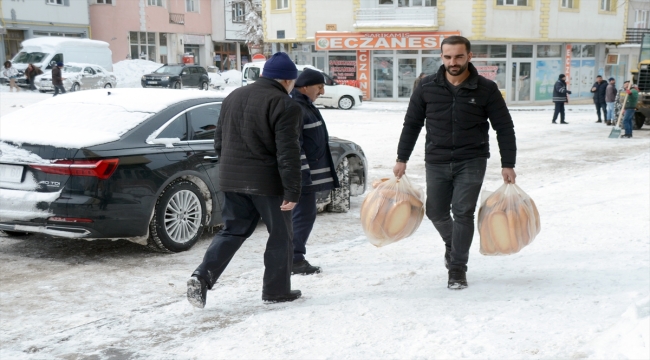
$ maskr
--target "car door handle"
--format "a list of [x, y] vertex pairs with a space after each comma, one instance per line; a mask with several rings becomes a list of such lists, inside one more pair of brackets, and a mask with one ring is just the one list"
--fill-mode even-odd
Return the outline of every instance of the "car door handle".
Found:
[[207, 160], [215, 162], [219, 160], [219, 157], [217, 156], [204, 156], [204, 160]]

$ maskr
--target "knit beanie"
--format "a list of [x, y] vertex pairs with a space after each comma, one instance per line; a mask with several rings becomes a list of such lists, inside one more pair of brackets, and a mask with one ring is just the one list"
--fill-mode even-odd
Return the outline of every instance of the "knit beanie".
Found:
[[285, 52], [279, 52], [274, 54], [270, 59], [265, 62], [263, 70], [263, 75], [265, 78], [285, 80], [292, 80], [297, 78], [298, 74], [297, 68], [293, 62]]
[[319, 71], [308, 68], [305, 68], [296, 81], [295, 87], [304, 87], [312, 85], [324, 84], [325, 80], [323, 74]]
[[566, 77], [565, 74], [560, 74], [558, 78], [560, 80], [564, 79]]

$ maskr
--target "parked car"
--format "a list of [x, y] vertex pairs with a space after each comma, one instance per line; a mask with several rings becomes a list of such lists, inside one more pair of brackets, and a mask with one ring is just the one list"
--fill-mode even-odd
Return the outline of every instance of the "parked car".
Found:
[[[308, 65], [296, 65], [299, 75], [306, 68], [308, 68], [319, 71], [324, 75], [325, 93], [318, 98], [313, 104], [324, 106], [348, 110], [356, 106], [362, 105], [363, 97], [362, 91], [358, 88], [351, 86], [338, 84], [328, 75], [318, 68]], [[262, 75], [265, 61], [253, 62], [245, 64], [242, 70], [242, 87], [253, 83]]]
[[221, 73], [219, 69], [215, 66], [208, 66], [207, 70], [209, 78], [210, 78], [210, 87], [216, 89], [216, 90], [220, 90], [224, 89], [227, 82], [221, 75]]
[[193, 87], [205, 90], [209, 90], [210, 79], [206, 71], [203, 67], [198, 65], [176, 64], [166, 64], [153, 72], [142, 76], [141, 80], [141, 84], [143, 88], [152, 87], [159, 87], [179, 89], [183, 87]]
[[[63, 84], [66, 90], [72, 92], [81, 90], [85, 90], [101, 88], [115, 88], [117, 85], [116, 78], [112, 73], [107, 71], [102, 67], [98, 65], [78, 63], [67, 63], [62, 70]], [[34, 80], [35, 85], [40, 92], [54, 91], [54, 87], [52, 84], [51, 70], [46, 73], [36, 76]]]
[[[109, 91], [93, 90], [51, 98], [4, 116], [0, 136], [0, 229], [9, 234], [41, 233], [63, 238], [100, 239], [125, 239], [166, 252], [178, 252], [192, 248], [206, 227], [218, 226], [221, 222], [221, 207], [224, 197], [219, 188], [219, 165], [214, 148], [214, 133], [221, 108], [222, 99], [212, 92], [179, 92], [142, 89], [121, 88]], [[337, 190], [318, 193], [319, 207], [331, 211], [348, 211], [351, 197], [365, 192], [367, 171], [366, 159], [360, 147], [351, 141], [331, 137], [330, 144], [342, 187]]]

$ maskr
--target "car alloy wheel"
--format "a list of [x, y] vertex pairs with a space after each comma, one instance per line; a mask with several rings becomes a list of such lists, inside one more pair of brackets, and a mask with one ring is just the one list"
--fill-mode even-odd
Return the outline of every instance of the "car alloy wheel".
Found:
[[354, 100], [349, 96], [344, 96], [340, 98], [338, 104], [340, 109], [347, 110], [351, 109], [352, 108], [354, 104]]
[[182, 180], [169, 184], [158, 199], [155, 209], [155, 213], [150, 226], [150, 246], [165, 252], [178, 252], [190, 249], [196, 242], [203, 232], [206, 209], [205, 204], [199, 188], [193, 182]]

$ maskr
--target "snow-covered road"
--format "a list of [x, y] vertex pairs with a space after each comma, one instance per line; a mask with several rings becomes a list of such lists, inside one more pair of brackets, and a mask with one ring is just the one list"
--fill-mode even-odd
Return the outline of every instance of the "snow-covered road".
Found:
[[[517, 182], [536, 202], [541, 215], [542, 231], [531, 245], [512, 256], [490, 257], [479, 255], [477, 233], [470, 254], [467, 290], [451, 291], [446, 288], [447, 274], [443, 264], [444, 243], [426, 218], [414, 236], [380, 249], [367, 242], [360, 225], [359, 208], [364, 196], [353, 198], [351, 213], [319, 215], [307, 249], [307, 259], [323, 268], [322, 274], [307, 277], [293, 276], [293, 287], [303, 291], [303, 297], [292, 303], [267, 305], [260, 300], [266, 230], [262, 225], [241, 248], [214, 289], [209, 292], [205, 310], [193, 309], [185, 299], [185, 281], [200, 261], [210, 241], [209, 234], [188, 252], [170, 255], [152, 253], [133, 243], [52, 239], [41, 236], [0, 237], [0, 359], [342, 359], [441, 359], [460, 358], [483, 359], [615, 358], [650, 359], [650, 128], [635, 131], [633, 139], [607, 139], [611, 128], [595, 122], [592, 105], [570, 105], [566, 125], [550, 125], [551, 106], [512, 108], [518, 141]], [[351, 140], [362, 146], [369, 161], [369, 179], [390, 176], [406, 104], [368, 102], [350, 111], [322, 110], [331, 135]], [[1, 92], [0, 115], [45, 98], [43, 94]], [[424, 186], [423, 132], [406, 172], [415, 183]], [[492, 132], [492, 153], [484, 186], [489, 191], [501, 185], [498, 148]]]

